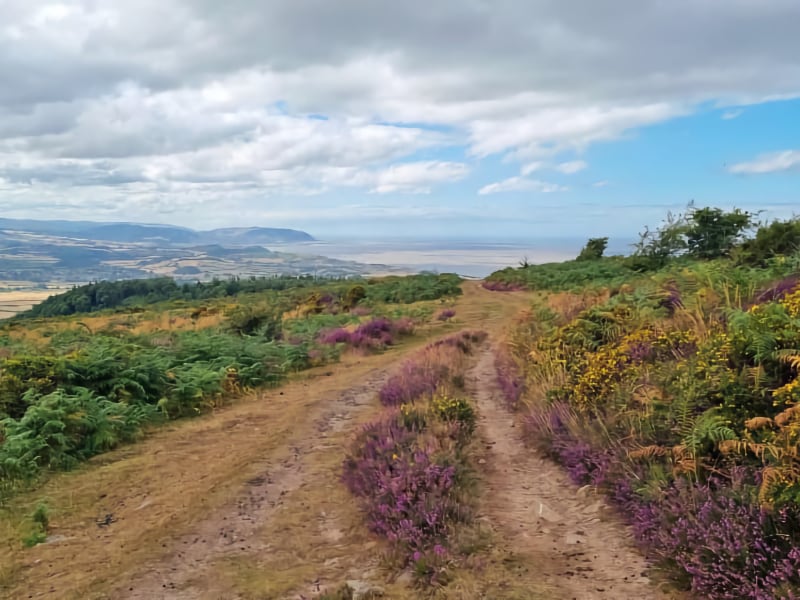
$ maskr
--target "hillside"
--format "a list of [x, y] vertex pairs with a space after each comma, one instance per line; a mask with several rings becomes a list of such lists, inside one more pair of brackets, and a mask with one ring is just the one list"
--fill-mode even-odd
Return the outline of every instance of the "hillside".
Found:
[[0, 229], [7, 235], [12, 235], [16, 232], [23, 232], [96, 241], [127, 243], [148, 243], [191, 244], [195, 245], [210, 244], [234, 245], [267, 244], [313, 241], [315, 239], [306, 232], [291, 229], [258, 227], [240, 228], [224, 228], [205, 231], [197, 231], [189, 228], [173, 226], [130, 223], [102, 223], [86, 221], [67, 221], [27, 220], [0, 218]]
[[[6, 415], [0, 459], [4, 504], [0, 588], [11, 596], [59, 594], [62, 598], [392, 598], [625, 599], [792, 599], [800, 594], [797, 560], [800, 526], [797, 388], [800, 339], [800, 276], [794, 243], [800, 242], [800, 222], [746, 223], [732, 234], [722, 210], [708, 222], [697, 209], [674, 231], [660, 229], [630, 257], [603, 257], [603, 239], [591, 239], [577, 261], [502, 270], [483, 282], [459, 282], [451, 276], [423, 276], [356, 282], [311, 282], [202, 299], [174, 297], [132, 295], [97, 311], [9, 323], [1, 330], [0, 399]], [[786, 243], [784, 252], [772, 239], [777, 231]], [[99, 287], [81, 293], [99, 299]]]
[[309, 234], [297, 230], [259, 227], [218, 229], [205, 231], [162, 225], [0, 219], [0, 289], [60, 287], [103, 280], [119, 280], [168, 276], [187, 281], [207, 281], [217, 278], [312, 274], [325, 277], [349, 277], [393, 270], [382, 265], [369, 265], [319, 256], [273, 251], [264, 246], [314, 241]]

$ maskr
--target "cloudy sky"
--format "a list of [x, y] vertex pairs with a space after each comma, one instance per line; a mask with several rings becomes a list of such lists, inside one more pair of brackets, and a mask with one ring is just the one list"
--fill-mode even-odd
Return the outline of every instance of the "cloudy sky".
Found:
[[380, 0], [74, 0], [60, 4], [31, 0], [0, 0], [0, 216], [161, 222], [200, 227], [236, 225], [295, 226], [324, 237], [337, 235], [513, 238], [600, 234], [629, 235], [687, 201], [764, 210], [767, 216], [791, 215], [800, 190], [800, 5], [796, 0], [439, 0], [388, 2]]

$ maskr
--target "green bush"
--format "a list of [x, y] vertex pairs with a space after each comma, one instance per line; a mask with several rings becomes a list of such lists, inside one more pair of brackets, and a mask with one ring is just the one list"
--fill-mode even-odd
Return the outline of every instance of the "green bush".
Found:
[[152, 411], [145, 406], [116, 403], [95, 395], [85, 388], [72, 394], [59, 390], [47, 395], [38, 397], [31, 391], [25, 396], [29, 406], [21, 419], [7, 418], [0, 423], [5, 438], [0, 450], [0, 475], [8, 479], [30, 479], [36, 477], [42, 469], [70, 469], [80, 461], [114, 447], [120, 443], [135, 439], [141, 427], [152, 416]]
[[603, 237], [601, 238], [590, 238], [576, 259], [576, 261], [597, 260], [602, 258], [607, 246], [608, 241], [608, 237]]

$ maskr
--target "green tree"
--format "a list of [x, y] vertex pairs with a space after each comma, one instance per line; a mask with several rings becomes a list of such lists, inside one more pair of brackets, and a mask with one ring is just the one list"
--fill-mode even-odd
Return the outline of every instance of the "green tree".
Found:
[[767, 260], [777, 256], [794, 254], [800, 250], [800, 219], [794, 218], [784, 221], [775, 220], [758, 228], [753, 238], [747, 240], [742, 244], [741, 251], [738, 257], [739, 262], [760, 266], [764, 266]]
[[754, 215], [738, 208], [726, 213], [720, 208], [703, 207], [705, 208], [690, 208], [686, 233], [686, 242], [688, 253], [693, 256], [704, 259], [711, 259], [728, 256], [736, 244], [740, 242], [748, 230], [752, 228]]
[[579, 261], [592, 260], [598, 260], [602, 257], [607, 247], [608, 237], [603, 237], [601, 238], [590, 238], [575, 260]]
[[638, 271], [645, 271], [659, 269], [666, 265], [669, 259], [684, 252], [687, 246], [686, 237], [688, 226], [686, 217], [681, 214], [668, 213], [667, 217], [657, 230], [650, 230], [647, 226], [639, 236], [639, 240], [634, 246], [634, 251], [628, 262], [631, 269]]

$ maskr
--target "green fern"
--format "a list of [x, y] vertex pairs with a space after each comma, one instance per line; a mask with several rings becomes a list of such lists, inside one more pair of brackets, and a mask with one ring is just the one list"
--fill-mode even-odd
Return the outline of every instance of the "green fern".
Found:
[[723, 441], [737, 439], [736, 433], [730, 428], [728, 420], [723, 417], [719, 412], [717, 408], [711, 408], [700, 415], [695, 419], [687, 433], [682, 440], [683, 445], [690, 451], [693, 456], [697, 456], [702, 451]]

